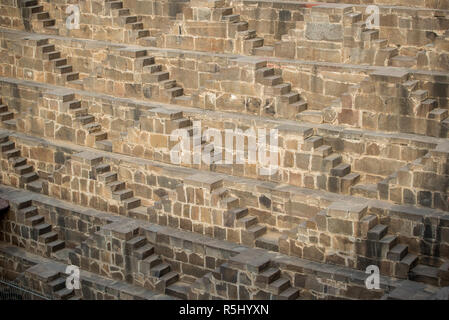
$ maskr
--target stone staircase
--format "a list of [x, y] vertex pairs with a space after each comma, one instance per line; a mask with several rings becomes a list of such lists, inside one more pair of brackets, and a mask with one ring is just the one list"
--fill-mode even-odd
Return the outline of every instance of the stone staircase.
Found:
[[66, 278], [62, 276], [60, 276], [55, 279], [49, 282], [48, 285], [50, 288], [52, 292], [53, 296], [60, 300], [81, 300], [81, 298], [75, 295], [75, 293], [74, 289], [68, 289], [66, 285]]
[[55, 27], [56, 21], [55, 19], [51, 19], [49, 13], [44, 10], [44, 6], [39, 4], [39, 0], [20, 0], [22, 15], [24, 18], [28, 18], [35, 29], [46, 32], [44, 33], [58, 34], [58, 29]]
[[31, 191], [40, 193], [43, 192], [45, 193], [44, 186], [44, 182], [35, 171], [34, 166], [27, 164], [27, 159], [21, 156], [21, 150], [16, 147], [15, 142], [10, 141], [8, 135], [2, 135], [0, 138], [0, 146], [3, 159], [7, 160], [11, 171], [13, 172], [10, 177], [14, 176], [17, 177], [16, 183], [18, 187], [27, 189]]
[[94, 175], [97, 180], [102, 183], [107, 191], [108, 197], [117, 201], [121, 204], [120, 209], [120, 214], [125, 214], [131, 210], [147, 210], [147, 208], [141, 206], [141, 199], [134, 197], [134, 192], [130, 189], [126, 189], [126, 183], [118, 180], [118, 174], [111, 171], [110, 165], [102, 162], [95, 165], [92, 169]]
[[382, 39], [379, 37], [380, 33], [378, 29], [368, 29], [365, 22], [362, 13], [356, 12], [352, 9], [350, 12], [346, 12], [344, 15], [345, 22], [350, 22], [353, 26], [353, 31], [356, 39], [361, 42], [361, 48], [377, 50], [375, 61], [375, 65], [381, 65], [408, 68], [416, 68], [418, 64], [419, 55], [423, 52], [417, 51], [416, 53], [409, 50], [400, 55], [397, 47], [389, 46], [389, 41], [386, 39]]
[[4, 127], [8, 129], [15, 129], [16, 127], [16, 121], [14, 118], [14, 112], [10, 111], [7, 105], [4, 104], [0, 96], [0, 120], [3, 126]]
[[82, 102], [76, 99], [74, 94], [70, 94], [63, 97], [63, 110], [71, 115], [72, 117], [78, 125], [80, 127], [86, 131], [87, 141], [87, 145], [91, 147], [95, 147], [102, 150], [112, 152], [112, 142], [108, 140], [108, 133], [103, 130], [101, 124], [96, 121], [94, 116], [88, 113], [88, 108], [82, 107]]
[[19, 223], [23, 223], [30, 228], [30, 236], [32, 240], [37, 241], [39, 245], [43, 247], [47, 256], [50, 256], [54, 253], [65, 248], [65, 242], [58, 239], [58, 233], [52, 231], [52, 225], [45, 222], [45, 217], [38, 214], [38, 208], [32, 205], [32, 200], [28, 200], [22, 202], [18, 204], [18, 208], [17, 217]]
[[267, 266], [261, 270], [256, 279], [256, 281], [259, 285], [265, 287], [273, 295], [273, 299], [280, 300], [295, 300], [299, 298], [299, 290], [291, 286], [291, 281], [287, 278], [283, 276], [280, 269], [276, 267]]
[[132, 43], [144, 41], [148, 40], [150, 35], [150, 31], [148, 29], [144, 29], [144, 26], [142, 22], [142, 17], [137, 15], [132, 15], [129, 8], [124, 8], [124, 5], [122, 1], [110, 0], [105, 0], [105, 5], [110, 11], [115, 21], [121, 26], [125, 27], [128, 31], [127, 35], [126, 33], [127, 38], [124, 42]]
[[301, 98], [300, 94], [291, 90], [291, 84], [284, 82], [281, 75], [277, 75], [275, 69], [267, 67], [266, 64], [260, 64], [256, 70], [256, 82], [265, 85], [264, 92], [266, 95], [275, 96], [276, 101], [274, 107], [272, 106], [264, 110], [265, 114], [276, 115], [285, 118], [295, 118], [300, 119], [300, 114], [307, 109], [307, 102]]
[[[399, 243], [399, 236], [388, 234], [388, 226], [383, 224], [377, 224], [378, 218], [373, 215], [367, 215], [362, 220], [372, 227], [368, 230], [367, 237], [367, 255], [376, 259], [382, 260], [386, 260], [392, 263], [394, 267], [394, 271], [393, 276], [398, 278], [411, 280], [435, 286], [442, 286], [441, 278], [448, 275], [449, 262], [432, 262], [430, 263], [425, 257], [421, 257], [409, 252], [409, 246]], [[432, 263], [436, 264], [431, 266]]]
[[171, 270], [171, 266], [167, 263], [163, 262], [161, 257], [155, 253], [155, 249], [153, 245], [150, 244], [144, 236], [136, 236], [126, 242], [125, 253], [138, 261], [140, 271], [144, 274], [148, 274], [159, 279], [155, 283], [156, 290], [179, 299], [187, 299], [190, 283], [180, 280], [179, 274]]
[[225, 7], [225, 2], [221, 0], [208, 1], [208, 5], [213, 7], [214, 13], [219, 15], [219, 20], [228, 23], [227, 33], [229, 38], [235, 38], [241, 40], [242, 46], [240, 49], [241, 53], [250, 55], [254, 54], [255, 50], [259, 50], [263, 47], [264, 39], [260, 37], [258, 37], [255, 30], [250, 30], [249, 27], [248, 22], [241, 20], [241, 15], [233, 13], [233, 7]]
[[57, 51], [54, 44], [49, 44], [49, 39], [41, 39], [36, 42], [37, 46], [43, 59], [50, 61], [53, 65], [53, 72], [59, 76], [54, 76], [55, 84], [65, 85], [63, 84], [69, 83], [79, 86], [83, 83], [79, 79], [79, 73], [73, 71], [72, 65], [69, 65], [67, 58], [61, 58], [61, 52]]
[[176, 80], [170, 79], [170, 73], [166, 71], [163, 71], [163, 65], [155, 63], [155, 58], [148, 56], [147, 50], [140, 50], [136, 51], [135, 58], [141, 60], [142, 64], [142, 82], [151, 83], [157, 83], [165, 96], [161, 97], [164, 102], [188, 106], [192, 106], [193, 102], [191, 96], [186, 96], [182, 87], [177, 84]]

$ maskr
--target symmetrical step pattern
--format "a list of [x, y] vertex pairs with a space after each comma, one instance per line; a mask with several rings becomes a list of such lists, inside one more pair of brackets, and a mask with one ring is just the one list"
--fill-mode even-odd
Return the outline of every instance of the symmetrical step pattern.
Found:
[[112, 152], [112, 145], [111, 141], [107, 140], [109, 134], [103, 130], [101, 124], [96, 121], [94, 116], [88, 113], [88, 109], [82, 106], [82, 102], [75, 99], [74, 95], [71, 95], [69, 101], [64, 102], [66, 105], [66, 109], [79, 124], [83, 129], [85, 129], [88, 135], [92, 137], [95, 147], [102, 150]]
[[68, 289], [66, 283], [66, 278], [61, 276], [60, 276], [48, 283], [54, 297], [60, 300], [81, 300], [80, 298], [75, 295], [75, 290], [73, 289]]
[[376, 60], [376, 64], [397, 67], [412, 68], [416, 68], [418, 63], [418, 58], [419, 52], [415, 53], [415, 55], [399, 55], [399, 51], [397, 47], [388, 46], [388, 39], [382, 39], [379, 37], [380, 33], [378, 29], [371, 29], [367, 28], [366, 23], [363, 19], [363, 14], [361, 13], [352, 11], [345, 13], [345, 18], [352, 22], [356, 30], [356, 37], [362, 41], [364, 49], [374, 48], [378, 50], [378, 57]]
[[132, 210], [146, 212], [147, 208], [141, 206], [141, 199], [134, 197], [134, 191], [126, 188], [126, 183], [118, 180], [118, 174], [111, 171], [111, 168], [109, 164], [100, 163], [96, 165], [92, 168], [96, 177], [99, 182], [103, 183], [110, 193], [112, 199], [119, 201], [122, 205], [125, 214]]
[[126, 254], [136, 259], [138, 262], [140, 269], [143, 272], [159, 279], [156, 283], [156, 290], [160, 291], [170, 296], [181, 299], [188, 299], [188, 292], [190, 284], [181, 280], [178, 273], [171, 270], [171, 266], [167, 263], [163, 262], [161, 257], [155, 253], [155, 248], [147, 240], [144, 236], [136, 236], [126, 242]]
[[19, 204], [18, 209], [19, 209], [18, 214], [19, 219], [23, 221], [25, 225], [29, 226], [31, 229], [31, 238], [41, 244], [45, 247], [46, 255], [49, 256], [58, 251], [65, 248], [65, 241], [60, 240], [57, 232], [52, 231], [52, 225], [45, 222], [45, 217], [38, 214], [38, 209], [35, 205], [34, 207], [30, 199]]
[[28, 18], [32, 21], [36, 21], [44, 28], [43, 30], [47, 29], [57, 31], [55, 27], [56, 22], [55, 19], [51, 19], [48, 12], [44, 11], [44, 6], [39, 4], [38, 0], [20, 0], [21, 8], [23, 16]]
[[146, 38], [150, 38], [150, 32], [148, 29], [144, 29], [144, 26], [142, 22], [142, 17], [137, 15], [132, 15], [129, 8], [125, 8], [122, 1], [110, 0], [105, 0], [105, 4], [107, 8], [109, 8], [113, 17], [117, 18], [120, 25], [125, 27], [128, 31], [128, 42], [134, 43], [136, 41], [141, 40], [145, 40]]
[[10, 141], [8, 135], [2, 135], [0, 138], [0, 145], [2, 156], [2, 158], [7, 159], [10, 167], [10, 170], [14, 172], [14, 174], [18, 175], [18, 186], [23, 187], [31, 191], [41, 193], [43, 190], [43, 181], [35, 171], [33, 166], [28, 164], [26, 158], [21, 157], [21, 150], [16, 147], [15, 142]]
[[439, 286], [440, 270], [438, 267], [427, 265], [420, 261], [417, 255], [409, 253], [408, 245], [399, 243], [399, 238], [395, 235], [388, 234], [388, 226], [383, 224], [376, 224], [377, 220], [377, 217], [373, 215], [368, 215], [363, 218], [367, 223], [375, 225], [367, 232], [367, 253], [368, 257], [383, 260], [387, 260], [393, 262], [394, 266], [394, 277], [421, 282], [435, 286]]
[[225, 7], [223, 3], [219, 1], [216, 1], [216, 6], [213, 10], [220, 10], [221, 16], [221, 21], [228, 23], [228, 36], [231, 38], [236, 38], [241, 40], [242, 44], [241, 53], [251, 55], [255, 53], [255, 50], [259, 50], [263, 48], [264, 42], [264, 38], [258, 37], [255, 30], [250, 30], [249, 27], [248, 22], [241, 20], [241, 15], [233, 13], [233, 7]]
[[48, 39], [43, 39], [38, 41], [37, 45], [44, 59], [51, 61], [53, 64], [55, 74], [60, 74], [62, 79], [66, 82], [78, 82], [79, 78], [79, 73], [73, 71], [72, 65], [69, 65], [67, 58], [61, 58], [61, 52], [57, 51], [54, 44], [49, 44]]
[[170, 73], [166, 71], [163, 71], [163, 65], [155, 63], [155, 58], [148, 56], [147, 50], [138, 50], [140, 51], [135, 51], [134, 56], [137, 59], [141, 60], [142, 70], [142, 82], [151, 83], [157, 83], [160, 89], [165, 95], [167, 102], [177, 104], [189, 106], [193, 105], [191, 97], [184, 94], [184, 89], [177, 84], [176, 80], [170, 79]]
[[277, 268], [268, 266], [261, 270], [257, 277], [256, 281], [266, 288], [272, 294], [274, 299], [279, 300], [294, 300], [298, 299], [300, 294], [298, 289], [291, 286], [291, 282], [287, 277], [282, 276], [281, 271]]
[[275, 68], [271, 68], [261, 65], [256, 71], [256, 81], [264, 85], [265, 87], [265, 94], [277, 97], [276, 105], [268, 107], [263, 111], [268, 115], [277, 115], [284, 118], [292, 119], [296, 118], [301, 119], [300, 114], [307, 109], [307, 102], [301, 98], [300, 94], [291, 90], [291, 84], [283, 82], [282, 76], [276, 74]]

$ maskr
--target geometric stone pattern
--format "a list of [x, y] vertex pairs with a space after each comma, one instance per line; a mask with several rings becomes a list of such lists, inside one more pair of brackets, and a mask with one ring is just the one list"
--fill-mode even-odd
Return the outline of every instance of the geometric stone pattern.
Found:
[[[9, 202], [9, 208], [0, 218], [0, 275], [51, 299], [277, 299], [446, 299], [449, 285], [449, 96], [449, 2], [441, 1], [370, 1], [379, 7], [380, 26], [373, 29], [367, 21], [366, 5], [353, 0], [291, 3], [272, 0], [110, 1], [88, 0], [80, 4], [80, 27], [72, 30], [66, 28], [66, 2], [0, 0], [0, 198]], [[277, 130], [276, 172], [263, 175], [264, 165], [246, 158], [240, 163], [226, 164], [222, 160], [241, 156], [234, 146], [242, 139], [246, 156], [262, 144], [243, 136], [263, 130]], [[215, 157], [213, 163], [185, 161], [176, 164], [171, 156], [179, 141], [171, 139], [174, 132], [184, 132], [192, 142], [182, 154], [191, 161], [199, 153]], [[67, 289], [65, 269], [70, 264], [81, 269], [81, 289]], [[380, 289], [370, 290], [365, 286], [366, 268], [372, 264], [380, 267]], [[201, 134], [212, 129], [215, 137]]]

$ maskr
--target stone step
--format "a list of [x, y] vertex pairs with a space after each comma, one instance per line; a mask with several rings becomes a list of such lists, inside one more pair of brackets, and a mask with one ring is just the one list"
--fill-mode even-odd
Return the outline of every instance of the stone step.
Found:
[[435, 286], [439, 286], [438, 268], [420, 264], [417, 265], [411, 269], [410, 274], [410, 279], [427, 284]]
[[51, 252], [55, 252], [65, 248], [65, 242], [61, 240], [57, 240], [47, 243], [47, 247], [50, 253]]
[[149, 213], [148, 212], [148, 207], [143, 206], [139, 206], [139, 207], [132, 209], [128, 211], [128, 216], [135, 219], [148, 220]]
[[142, 74], [142, 78], [144, 75], [146, 80], [150, 82], [159, 82], [170, 79], [169, 78], [169, 73], [164, 71], [158, 71], [160, 72], [156, 72], [148, 74]]
[[141, 206], [141, 200], [137, 198], [128, 198], [130, 199], [125, 199], [123, 202], [125, 209], [128, 210], [134, 209], [140, 206]]
[[58, 278], [52, 281], [48, 284], [52, 291], [58, 291], [62, 289], [66, 288], [66, 279], [61, 277], [62, 278]]
[[26, 189], [33, 192], [40, 193], [42, 192], [43, 188], [43, 182], [41, 179], [37, 179], [39, 180], [36, 180], [26, 184]]
[[254, 238], [254, 240], [259, 237], [260, 237], [264, 234], [265, 234], [267, 229], [266, 226], [260, 225], [259, 224], [254, 226], [253, 226], [247, 229], [247, 230]]
[[249, 44], [251, 48], [255, 49], [256, 48], [262, 47], [264, 43], [264, 39], [259, 37], [255, 37], [247, 40], [245, 42]]
[[387, 234], [388, 230], [388, 226], [380, 224], [377, 225], [369, 230], [367, 236], [369, 240], [380, 240]]
[[27, 8], [31, 14], [33, 14], [40, 13], [44, 11], [44, 6], [40, 5], [33, 5], [35, 6], [31, 6], [27, 7]]
[[146, 259], [148, 257], [154, 254], [154, 247], [150, 244], [147, 243], [142, 246], [138, 248], [133, 251], [133, 256], [140, 260]]
[[94, 137], [94, 141], [97, 142], [99, 141], [106, 140], [108, 135], [107, 134], [106, 132], [100, 131], [96, 131], [98, 132], [94, 132], [90, 134]]
[[[34, 12], [32, 13], [32, 17], [38, 20], [46, 20], [50, 19], [50, 16], [48, 12], [44, 12], [42, 11], [40, 12]], [[43, 6], [42, 9], [43, 10]]]
[[48, 243], [56, 241], [58, 238], [58, 234], [56, 232], [52, 231], [50, 232], [48, 232], [39, 236], [39, 242], [46, 243]]
[[332, 147], [328, 145], [322, 145], [314, 149], [312, 154], [320, 157], [325, 158], [331, 155], [332, 155], [333, 151]]
[[138, 17], [134, 15], [133, 16], [131, 15], [119, 15], [121, 18], [124, 24], [129, 24], [138, 22]]
[[286, 94], [280, 96], [282, 102], [290, 104], [297, 102], [300, 100], [300, 96], [298, 93], [292, 92], [290, 92]]
[[39, 47], [43, 53], [48, 53], [57, 51], [55, 49], [55, 45], [53, 44], [45, 44], [47, 45], [43, 45]]
[[38, 237], [39, 236], [52, 231], [52, 226], [46, 223], [42, 223], [40, 224], [33, 227], [35, 228], [33, 228], [37, 233]]
[[290, 287], [280, 293], [276, 298], [279, 300], [297, 300], [300, 294], [298, 289], [291, 287]]
[[281, 278], [278, 279], [274, 281], [268, 285], [268, 290], [273, 293], [273, 294], [278, 295], [282, 292], [286, 290], [290, 287], [290, 280], [281, 277]]
[[256, 277], [266, 284], [268, 284], [274, 282], [274, 281], [279, 279], [281, 275], [280, 269], [278, 268], [271, 267], [265, 270]]
[[83, 126], [84, 129], [88, 131], [89, 135], [90, 134], [101, 131], [101, 126], [100, 124], [95, 122], [91, 122]]
[[54, 19], [45, 19], [41, 20], [44, 27], [50, 27], [55, 26], [56, 22], [56, 20]]
[[150, 268], [154, 268], [156, 266], [161, 264], [162, 262], [161, 258], [157, 255], [153, 254], [154, 255], [150, 256], [143, 260], [144, 262], [148, 264]]
[[260, 80], [261, 83], [265, 85], [271, 86], [275, 86], [280, 84], [284, 81], [283, 80], [281, 76], [273, 75], [272, 76], [268, 76], [261, 79]]
[[387, 253], [387, 259], [394, 261], [399, 261], [403, 259], [408, 253], [408, 246], [403, 244], [399, 244], [395, 246]]
[[226, 15], [222, 16], [222, 20], [230, 22], [239, 22], [240, 20], [240, 15], [236, 14], [229, 14], [231, 15]]
[[16, 130], [17, 125], [17, 121], [14, 119], [10, 119], [12, 120], [8, 120], [2, 121], [3, 126], [7, 129], [10, 130]]
[[429, 112], [427, 116], [428, 119], [434, 119], [432, 120], [442, 121], [448, 118], [449, 117], [449, 113], [447, 109], [436, 108]]
[[150, 273], [152, 276], [160, 278], [161, 277], [169, 272], [170, 272], [170, 266], [166, 263], [163, 262], [157, 265], [152, 268], [151, 269]]
[[35, 226], [45, 222], [45, 218], [43, 216], [37, 215], [35, 215], [31, 217], [26, 219], [25, 222], [27, 225], [31, 226]]
[[239, 199], [234, 197], [228, 197], [221, 200], [220, 201], [221, 206], [222, 208], [233, 209], [237, 208], [239, 205]]
[[166, 294], [180, 299], [187, 300], [188, 298], [188, 293], [190, 289], [191, 285], [191, 284], [186, 282], [180, 281], [177, 282], [168, 286], [165, 291]]
[[10, 158], [14, 158], [19, 157], [21, 153], [20, 149], [14, 148], [16, 149], [13, 149], [6, 151], [1, 154], [5, 155], [3, 156], [9, 159]]
[[132, 190], [128, 189], [122, 189], [124, 190], [119, 190], [115, 192], [112, 193], [113, 200], [114, 199], [122, 201], [126, 199], [132, 198], [134, 196], [134, 192]]
[[351, 166], [348, 164], [341, 163], [334, 168], [332, 168], [330, 172], [331, 176], [343, 177], [347, 175], [351, 172]]
[[3, 113], [8, 111], [8, 106], [6, 105], [0, 104], [0, 113]]
[[74, 291], [73, 289], [69, 289], [65, 288], [60, 290], [59, 290], [54, 293], [54, 295], [58, 298], [62, 300], [66, 300], [74, 296]]
[[59, 66], [55, 66], [56, 71], [61, 74], [67, 74], [72, 72], [73, 70], [72, 66], [70, 65], [61, 65]]
[[228, 210], [229, 213], [235, 217], [235, 219], [241, 219], [247, 215], [248, 215], [248, 209], [246, 208], [236, 208]]
[[146, 237], [142, 236], [137, 236], [133, 238], [127, 241], [126, 240], [125, 246], [128, 251], [128, 252], [132, 252], [132, 251], [141, 247], [148, 243]]
[[125, 182], [121, 181], [113, 181], [106, 184], [112, 192], [115, 192], [124, 189], [126, 185]]
[[159, 278], [164, 282], [165, 286], [166, 287], [171, 285], [175, 283], [179, 280], [179, 274], [173, 271], [171, 271], [167, 273], [163, 275], [163, 276]]
[[66, 81], [71, 81], [78, 80], [79, 78], [79, 73], [75, 72], [69, 72], [64, 74], [65, 76]]
[[68, 66], [67, 63], [67, 59], [65, 58], [58, 58], [60, 59], [56, 59], [52, 60], [56, 67], [67, 66]]
[[99, 140], [95, 142], [95, 147], [101, 150], [109, 152], [112, 152], [113, 150], [112, 142], [108, 140]]
[[282, 234], [275, 232], [270, 231], [255, 240], [255, 245], [256, 247], [271, 251], [278, 252], [279, 252], [279, 240]]
[[110, 172], [111, 168], [109, 164], [106, 164], [102, 163], [98, 165], [97, 164], [94, 168], [94, 171], [96, 175], [108, 172]]
[[91, 115], [86, 115], [78, 117], [75, 119], [80, 122], [83, 126], [84, 125], [91, 123], [95, 121], [95, 117]]
[[136, 39], [139, 39], [144, 38], [150, 36], [150, 31], [145, 29], [141, 30], [135, 30], [136, 34]]
[[167, 80], [160, 81], [159, 85], [163, 88], [165, 89], [169, 89], [175, 87], [176, 85], [176, 80], [169, 80], [171, 79]]
[[258, 221], [257, 217], [253, 216], [249, 215], [251, 216], [246, 216], [236, 221], [236, 227], [247, 229], [252, 226], [257, 224], [258, 222]]
[[183, 88], [179, 87], [172, 87], [174, 88], [166, 89], [165, 92], [171, 97], [178, 97], [183, 95]]
[[10, 150], [15, 149], [15, 143], [12, 141], [6, 141], [8, 142], [4, 142], [0, 144], [0, 148], [1, 152], [5, 152]]
[[131, 30], [142, 30], [143, 28], [144, 27], [142, 22], [136, 22], [134, 23], [130, 23], [125, 25], [125, 28]]
[[68, 111], [68, 113], [72, 115], [73, 117], [78, 118], [82, 116], [87, 116], [88, 114], [88, 109], [86, 108], [69, 108]]
[[14, 118], [14, 113], [9, 111], [1, 113], [0, 114], [0, 120], [3, 121], [10, 120]]
[[113, 172], [107, 172], [97, 175], [98, 181], [103, 182], [109, 185], [112, 182], [117, 181], [118, 178], [117, 173]]
[[38, 215], [38, 211], [37, 207], [33, 206], [30, 206], [26, 208], [20, 210], [20, 214], [23, 215], [25, 219], [31, 218], [32, 217]]
[[52, 52], [48, 52], [44, 53], [44, 58], [51, 61], [58, 59], [62, 58], [61, 57], [61, 53], [58, 51], [54, 51]]
[[36, 172], [31, 172], [29, 173], [28, 173], [21, 175], [19, 179], [21, 183], [29, 183], [38, 179], [40, 178]]

